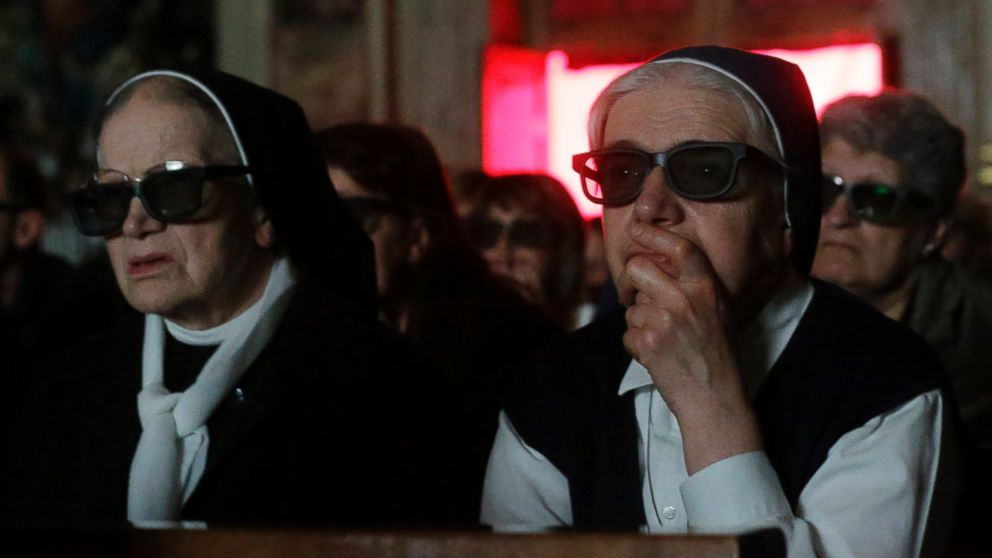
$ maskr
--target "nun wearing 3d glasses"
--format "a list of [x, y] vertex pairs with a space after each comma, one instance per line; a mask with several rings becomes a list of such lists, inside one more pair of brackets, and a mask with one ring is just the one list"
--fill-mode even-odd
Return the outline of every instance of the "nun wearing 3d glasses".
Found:
[[130, 305], [144, 316], [96, 338], [63, 361], [31, 412], [27, 454], [37, 456], [32, 493], [22, 499], [23, 519], [80, 522], [127, 520], [137, 523], [184, 520], [212, 523], [294, 523], [368, 526], [422, 524], [444, 514], [446, 459], [440, 446], [442, 405], [426, 368], [377, 319], [371, 244], [334, 193], [299, 105], [276, 93], [221, 72], [187, 73], [156, 71], [134, 76], [110, 96], [98, 130], [98, 170], [86, 184], [71, 193], [71, 210], [82, 233], [103, 237], [119, 286]]
[[568, 525], [586, 529], [628, 529], [654, 533], [735, 533], [766, 527], [780, 528], [790, 556], [915, 556], [940, 543], [954, 498], [948, 487], [955, 459], [939, 360], [923, 341], [835, 287], [807, 278], [817, 243], [821, 172], [816, 117], [804, 78], [796, 66], [776, 58], [720, 47], [695, 47], [668, 52], [616, 79], [600, 94], [589, 116], [590, 152], [573, 157], [588, 198], [603, 205], [607, 259], [625, 310], [572, 334], [523, 376], [530, 382], [507, 401], [487, 471], [481, 520], [501, 530], [538, 530]]

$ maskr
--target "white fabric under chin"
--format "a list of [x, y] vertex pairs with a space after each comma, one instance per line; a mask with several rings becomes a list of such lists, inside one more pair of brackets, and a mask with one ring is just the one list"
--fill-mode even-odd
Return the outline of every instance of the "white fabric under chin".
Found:
[[[193, 384], [182, 393], [171, 393], [165, 388], [163, 367], [166, 324], [160, 315], [146, 315], [142, 370], [142, 389], [138, 396], [138, 409], [142, 431], [130, 469], [127, 509], [128, 520], [136, 523], [178, 520], [185, 498], [191, 493], [190, 472], [198, 467], [200, 474], [205, 463], [206, 422], [218, 405], [230, 392], [272, 337], [289, 304], [295, 282], [288, 259], [280, 259], [274, 264], [264, 291], [259, 300], [236, 318], [201, 335], [214, 338], [221, 343], [205, 364]], [[195, 444], [187, 444], [184, 452], [184, 440], [190, 437]], [[175, 324], [168, 324], [171, 332], [176, 330]]]

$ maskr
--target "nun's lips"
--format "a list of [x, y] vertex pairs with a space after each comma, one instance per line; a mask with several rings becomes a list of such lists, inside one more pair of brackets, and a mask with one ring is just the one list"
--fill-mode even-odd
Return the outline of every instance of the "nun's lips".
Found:
[[127, 272], [130, 277], [135, 278], [147, 277], [160, 271], [175, 260], [167, 253], [151, 253], [146, 255], [129, 258], [127, 264]]

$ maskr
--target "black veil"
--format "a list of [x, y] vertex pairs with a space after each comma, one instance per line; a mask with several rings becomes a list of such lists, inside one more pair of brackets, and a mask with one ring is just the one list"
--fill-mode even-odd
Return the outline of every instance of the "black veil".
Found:
[[786, 190], [786, 211], [793, 234], [794, 245], [792, 257], [793, 266], [805, 276], [812, 265], [818, 241], [821, 211], [821, 159], [817, 118], [809, 89], [801, 70], [794, 64], [778, 58], [721, 46], [699, 46], [673, 50], [657, 56], [651, 62], [685, 62], [701, 65], [722, 73], [740, 84], [753, 95], [765, 111], [772, 125], [785, 163], [791, 170], [787, 175]]

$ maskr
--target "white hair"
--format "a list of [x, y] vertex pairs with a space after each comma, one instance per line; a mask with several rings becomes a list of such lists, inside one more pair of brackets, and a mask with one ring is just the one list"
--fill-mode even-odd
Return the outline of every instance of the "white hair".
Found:
[[683, 61], [653, 61], [631, 70], [617, 78], [602, 91], [591, 108], [588, 124], [589, 143], [592, 149], [599, 149], [603, 147], [606, 124], [610, 112], [618, 100], [625, 95], [652, 86], [670, 85], [703, 90], [726, 96], [738, 103], [746, 115], [750, 137], [746, 140], [772, 156], [782, 157], [772, 122], [756, 97], [742, 85], [720, 72], [705, 66]]

